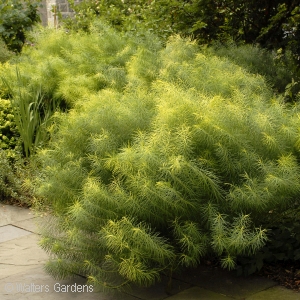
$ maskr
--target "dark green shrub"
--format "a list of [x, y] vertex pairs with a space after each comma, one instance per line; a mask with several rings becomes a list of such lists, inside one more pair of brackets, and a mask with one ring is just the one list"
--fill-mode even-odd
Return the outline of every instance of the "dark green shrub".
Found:
[[248, 275], [260, 270], [265, 263], [289, 262], [300, 261], [300, 238], [299, 234], [300, 228], [300, 210], [299, 201], [295, 201], [290, 207], [283, 211], [271, 210], [265, 216], [264, 226], [270, 228], [269, 239], [266, 244], [257, 254], [252, 257], [240, 257], [238, 260], [238, 266], [237, 268], [238, 274]]
[[[300, 190], [299, 165], [299, 106], [291, 108], [273, 97], [262, 76], [253, 75], [229, 61], [201, 51], [196, 44], [177, 37], [170, 39], [165, 48], [146, 39], [133, 55], [125, 55], [124, 41], [131, 40], [115, 33], [114, 43], [109, 45], [114, 57], [104, 55], [92, 66], [101, 70], [102, 66], [114, 62], [121, 56], [123, 72], [111, 72], [109, 82], [97, 91], [89, 89], [77, 99], [76, 104], [68, 114], [60, 114], [49, 147], [39, 153], [43, 171], [39, 183], [39, 193], [52, 208], [55, 216], [45, 224], [40, 245], [54, 257], [46, 266], [47, 271], [59, 279], [75, 273], [87, 276], [90, 282], [101, 288], [121, 288], [131, 283], [149, 285], [156, 281], [162, 273], [198, 264], [207, 253], [215, 253], [224, 268], [235, 268], [237, 259], [241, 257], [253, 257], [266, 244], [271, 228], [266, 224], [265, 217], [271, 210], [286, 211], [299, 195]], [[75, 51], [66, 54], [69, 61], [81, 60], [80, 68], [84, 69], [91, 66], [80, 59], [80, 55]], [[85, 35], [87, 41], [96, 41], [101, 34], [105, 38], [105, 33], [95, 30], [89, 35]], [[73, 40], [72, 33], [63, 40], [63, 45]], [[98, 48], [106, 49], [107, 45], [94, 44], [93, 52]]]
[[35, 1], [27, 0], [22, 1], [14, 0], [2, 0], [0, 6], [0, 37], [6, 44], [9, 50], [20, 53], [21, 51], [26, 39], [26, 32], [32, 29], [32, 26], [36, 23], [40, 21], [38, 10], [40, 0]]
[[0, 150], [0, 200], [3, 200], [9, 198], [15, 198], [16, 194], [15, 187], [16, 189], [15, 177], [12, 171], [12, 168], [9, 160], [5, 151], [1, 149]]
[[128, 32], [133, 32], [137, 35], [142, 35], [144, 31], [151, 31], [162, 38], [166, 39], [172, 34], [181, 32], [179, 28], [184, 27], [184, 23], [185, 17], [182, 13], [186, 4], [176, 0], [170, 1], [166, 0], [154, 1], [132, 0], [123, 1], [107, 0], [90, 0], [77, 3], [73, 0], [68, 0], [74, 12], [74, 16], [70, 18], [60, 19], [63, 26], [72, 30], [82, 30], [89, 31], [89, 27], [93, 20], [98, 19], [104, 20], [117, 30]]
[[13, 110], [9, 100], [0, 99], [0, 201], [5, 201], [9, 203], [16, 203], [24, 205], [30, 205], [29, 196], [22, 190], [22, 185], [28, 171], [25, 168], [21, 153], [22, 148], [16, 124], [14, 120]]

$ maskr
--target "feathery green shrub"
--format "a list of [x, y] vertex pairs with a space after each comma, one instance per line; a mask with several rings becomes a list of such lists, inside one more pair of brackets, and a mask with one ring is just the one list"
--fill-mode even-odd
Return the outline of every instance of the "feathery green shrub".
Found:
[[[137, 51], [144, 51], [141, 49], [147, 47], [149, 52], [157, 52], [161, 47], [156, 36], [147, 37], [147, 45], [142, 42], [142, 38], [135, 38], [128, 35], [123, 36], [115, 32], [110, 28], [102, 23], [97, 22], [90, 26], [90, 30], [94, 36], [92, 41], [89, 34], [79, 33], [68, 34], [62, 30], [44, 29], [38, 29], [33, 34], [36, 46], [23, 49], [22, 56], [19, 57], [17, 62], [13, 62], [0, 66], [0, 71], [1, 75], [9, 84], [14, 94], [18, 93], [19, 89], [18, 82], [22, 81], [22, 85], [28, 92], [41, 88], [41, 92], [47, 100], [50, 106], [58, 106], [63, 109], [69, 109], [74, 106], [78, 99], [82, 99], [90, 93], [95, 93], [100, 90], [108, 87], [122, 91], [127, 84], [126, 72], [125, 65]], [[9, 92], [5, 83], [0, 82], [0, 92], [3, 98], [9, 98]], [[17, 78], [15, 63], [18, 66], [20, 78]], [[148, 70], [149, 74], [155, 70]], [[144, 69], [141, 65], [139, 69]]]
[[[89, 25], [96, 19], [103, 19], [116, 29], [123, 32], [133, 32], [137, 35], [142, 35], [146, 31], [154, 32], [165, 42], [170, 35], [179, 34], [186, 36], [193, 36], [200, 44], [214, 46], [212, 51], [219, 55], [228, 57], [248, 70], [266, 76], [275, 91], [284, 94], [287, 101], [294, 102], [300, 99], [299, 47], [298, 43], [299, 37], [299, 7], [296, 2], [284, 1], [268, 1], [259, 4], [255, 1], [228, 1], [196, 0], [191, 1], [165, 0], [154, 1], [132, 0], [121, 1], [109, 0], [86, 0], [79, 3], [73, 0], [68, 0], [74, 12], [71, 18], [61, 18], [61, 24], [68, 30], [80, 30], [89, 31]], [[227, 45], [223, 45], [229, 41], [233, 41], [239, 45]], [[222, 46], [215, 47], [216, 42]], [[252, 45], [260, 45], [261, 49]], [[257, 22], [253, 27], [253, 20]]]
[[[48, 135], [46, 128], [53, 113], [58, 109], [67, 110], [73, 107], [79, 100], [85, 102], [90, 95], [104, 88], [111, 88], [122, 91], [128, 83], [127, 75], [131, 70], [126, 70], [125, 63], [138, 52], [144, 51], [139, 38], [132, 39], [116, 34], [112, 29], [101, 23], [95, 23], [90, 29], [94, 37], [91, 42], [89, 34], [68, 34], [62, 30], [58, 31], [38, 28], [33, 34], [37, 47], [24, 48], [22, 55], [16, 59], [0, 66], [0, 89], [2, 97], [11, 100], [16, 123], [22, 139], [24, 152], [27, 158], [38, 147], [47, 142]], [[154, 36], [147, 42], [150, 49], [145, 50], [145, 55], [153, 55], [161, 47]], [[150, 65], [145, 77], [145, 83], [151, 79], [155, 71]], [[143, 70], [145, 66], [140, 65], [138, 69]], [[141, 76], [138, 80], [142, 80]]]
[[[297, 83], [300, 79], [300, 74], [298, 69], [293, 60], [294, 59], [290, 51], [285, 51], [283, 54], [281, 48], [276, 52], [272, 52], [254, 45], [237, 45], [233, 43], [229, 43], [225, 45], [217, 42], [211, 47], [207, 48], [207, 50], [220, 57], [227, 58], [252, 73], [264, 76], [272, 88], [277, 92], [284, 94], [289, 84], [295, 80]], [[299, 85], [292, 88], [293, 96], [298, 94], [300, 89]], [[286, 95], [288, 100], [296, 100], [290, 95]]]
[[[163, 49], [158, 42], [145, 39], [134, 52], [131, 47], [135, 41], [111, 31], [94, 31], [89, 35], [65, 35], [61, 45], [78, 42], [71, 52], [59, 46], [57, 41], [47, 49], [54, 47], [61, 52], [55, 58], [82, 71], [80, 80], [84, 83], [89, 69], [98, 70], [97, 77], [106, 79], [99, 89], [88, 88], [80, 93], [69, 113], [57, 113], [49, 148], [38, 152], [43, 171], [38, 183], [40, 196], [52, 207], [53, 215], [43, 228], [41, 246], [53, 256], [46, 266], [46, 271], [58, 278], [64, 278], [75, 273], [87, 276], [91, 283], [103, 289], [120, 289], [133, 282], [145, 286], [154, 283], [162, 273], [196, 265], [209, 253], [214, 253], [220, 260], [223, 267], [233, 269], [239, 257], [251, 257], [265, 245], [269, 234], [265, 219], [271, 210], [287, 210], [298, 198], [300, 189], [299, 174], [299, 106], [290, 107], [275, 99], [262, 76], [250, 74], [230, 61], [200, 51], [195, 43], [174, 36]], [[66, 91], [61, 84], [55, 93], [62, 93]], [[77, 82], [66, 75], [64, 82]], [[35, 55], [44, 48], [38, 45]], [[99, 48], [102, 55], [93, 55]]]

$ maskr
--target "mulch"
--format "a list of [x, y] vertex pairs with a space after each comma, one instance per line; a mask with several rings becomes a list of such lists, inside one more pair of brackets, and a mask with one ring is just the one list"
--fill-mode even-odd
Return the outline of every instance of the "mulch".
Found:
[[29, 208], [30, 206], [29, 204], [21, 202], [15, 199], [11, 198], [7, 199], [8, 198], [4, 199], [0, 198], [0, 204], [9, 205], [25, 208]]
[[291, 289], [295, 291], [300, 292], [300, 261], [295, 261], [291, 262], [290, 261], [286, 262], [279, 262], [271, 264], [265, 264], [261, 270], [257, 273], [261, 276], [263, 276], [273, 280], [277, 282], [281, 285], [287, 288]]

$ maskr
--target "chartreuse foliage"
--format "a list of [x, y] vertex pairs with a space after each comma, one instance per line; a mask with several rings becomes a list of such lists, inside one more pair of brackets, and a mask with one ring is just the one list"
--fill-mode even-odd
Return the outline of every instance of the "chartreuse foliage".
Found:
[[[157, 42], [157, 38], [153, 36], [147, 40], [147, 44], [144, 45], [140, 39], [127, 36], [122, 37], [105, 25], [101, 23], [96, 23], [90, 26], [90, 30], [93, 34], [93, 43], [91, 43], [89, 34], [79, 33], [68, 34], [62, 30], [58, 31], [49, 29], [41, 30], [37, 29], [32, 35], [38, 47], [28, 48], [24, 48], [22, 55], [18, 59], [19, 78], [17, 78], [15, 63], [0, 65], [0, 72], [15, 94], [19, 92], [20, 84], [28, 90], [39, 90], [40, 88], [45, 101], [51, 106], [58, 105], [62, 108], [71, 108], [78, 99], [81, 99], [90, 92], [95, 93], [101, 89], [109, 87], [120, 91], [124, 89], [127, 84], [125, 65], [132, 56], [138, 51], [144, 51], [144, 55], [149, 55], [149, 51], [154, 53], [160, 49], [161, 45]], [[3, 97], [10, 97], [6, 83], [0, 81], [0, 91]], [[143, 66], [139, 66], [141, 72], [148, 72], [148, 78], [143, 79], [148, 82], [155, 70], [144, 70], [149, 67]], [[148, 50], [142, 50], [145, 46]]]
[[[33, 35], [38, 47], [24, 49], [22, 55], [15, 60], [0, 66], [0, 91], [3, 97], [11, 100], [16, 123], [20, 134], [22, 138], [24, 153], [27, 157], [48, 140], [45, 128], [49, 124], [50, 118], [57, 108], [64, 110], [71, 108], [79, 99], [84, 102], [88, 95], [109, 87], [121, 91], [126, 87], [128, 81], [125, 66], [127, 62], [137, 51], [149, 55], [154, 55], [161, 47], [159, 43], [155, 42], [156, 38], [148, 39], [148, 48], [143, 50], [147, 46], [139, 47], [140, 40], [127, 37], [122, 38], [107, 26], [99, 23], [92, 26], [90, 30], [94, 33], [94, 39], [92, 45], [88, 34], [75, 34], [69, 35], [65, 32], [48, 29], [44, 30], [38, 29]], [[137, 69], [145, 73], [144, 80], [137, 77], [141, 84], [147, 84], [156, 73], [155, 65], [144, 66], [140, 65]], [[136, 64], [143, 63], [136, 59]]]
[[[284, 93], [287, 89], [291, 82], [297, 79], [297, 73], [298, 71], [296, 66], [293, 62], [292, 55], [289, 51], [282, 53], [282, 51], [275, 52], [269, 51], [254, 45], [237, 45], [233, 43], [222, 44], [217, 42], [212, 47], [208, 47], [206, 51], [212, 51], [212, 53], [221, 57], [225, 57], [249, 71], [251, 73], [263, 75], [272, 88], [277, 92]], [[299, 86], [296, 85], [291, 89], [292, 95], [285, 95], [287, 100], [296, 100], [292, 98], [299, 92]]]
[[[146, 39], [140, 43], [137, 52], [135, 41], [112, 32], [96, 30], [89, 35], [66, 35], [58, 31], [56, 35], [50, 34], [48, 48], [41, 44], [33, 53], [33, 57], [47, 51], [58, 54], [49, 57], [54, 78], [46, 74], [45, 85], [54, 87], [54, 94], [67, 100], [74, 107], [67, 113], [56, 114], [57, 125], [53, 127], [49, 149], [40, 151], [39, 157], [43, 165], [43, 174], [38, 185], [39, 193], [52, 208], [54, 217], [43, 227], [41, 246], [53, 256], [46, 266], [47, 271], [55, 277], [62, 278], [75, 273], [87, 276], [90, 282], [103, 289], [110, 288], [119, 289], [131, 283], [149, 285], [158, 280], [161, 273], [198, 264], [205, 255], [213, 253], [220, 258], [223, 267], [231, 269], [236, 267], [236, 258], [253, 256], [268, 240], [268, 229], [263, 226], [266, 216], [272, 210], [285, 210], [299, 197], [299, 108], [287, 106], [273, 97], [262, 76], [251, 75], [228, 60], [200, 52], [196, 44], [177, 37], [171, 38], [164, 49], [155, 41]], [[76, 99], [73, 90], [81, 90]], [[74, 76], [69, 78], [70, 70], [74, 71]], [[65, 89], [69, 83], [72, 89]], [[91, 88], [86, 82], [92, 82]]]

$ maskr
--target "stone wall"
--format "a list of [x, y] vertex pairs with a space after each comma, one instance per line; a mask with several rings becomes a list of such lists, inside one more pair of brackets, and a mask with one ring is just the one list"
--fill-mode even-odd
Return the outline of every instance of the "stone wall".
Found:
[[[56, 27], [58, 24], [58, 19], [57, 14], [58, 12], [63, 16], [61, 17], [66, 18], [72, 16], [73, 12], [69, 5], [68, 1], [66, 0], [43, 0], [42, 3], [42, 8], [40, 8], [40, 14], [43, 26], [47, 26]], [[75, 0], [75, 4], [81, 2], [81, 0]]]

